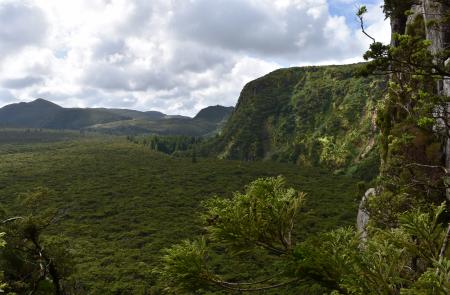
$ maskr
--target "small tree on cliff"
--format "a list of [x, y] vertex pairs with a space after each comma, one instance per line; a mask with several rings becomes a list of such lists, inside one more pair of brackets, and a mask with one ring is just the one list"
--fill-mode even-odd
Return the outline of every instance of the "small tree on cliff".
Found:
[[[388, 93], [379, 106], [377, 124], [381, 131], [380, 143], [383, 162], [379, 184], [384, 190], [383, 197], [373, 200], [368, 207], [369, 212], [372, 211], [372, 222], [378, 222], [378, 226], [395, 227], [398, 214], [420, 206], [425, 210], [432, 204], [439, 204], [450, 196], [448, 163], [450, 163], [450, 150], [446, 147], [450, 142], [450, 98], [443, 88], [450, 75], [450, 67], [446, 62], [450, 56], [450, 50], [445, 44], [450, 37], [449, 24], [450, 8], [441, 1], [434, 0], [412, 1], [386, 0], [384, 8], [386, 14], [394, 25], [391, 45], [386, 45], [374, 41], [369, 50], [364, 56], [369, 62], [366, 67], [367, 73], [386, 75], [388, 82]], [[358, 14], [364, 32], [363, 17], [367, 10], [363, 6]], [[391, 216], [376, 219], [376, 212], [392, 212]], [[436, 40], [431, 40], [433, 36], [441, 36]], [[430, 9], [436, 10], [431, 14]]]

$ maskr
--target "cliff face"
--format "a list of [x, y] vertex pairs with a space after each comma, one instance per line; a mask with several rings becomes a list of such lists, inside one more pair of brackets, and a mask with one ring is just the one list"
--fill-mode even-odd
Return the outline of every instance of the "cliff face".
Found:
[[[439, 0], [420, 0], [417, 4], [412, 6], [412, 10], [416, 12], [414, 17], [423, 17], [424, 21], [425, 38], [431, 42], [431, 44], [429, 48], [432, 54], [437, 56], [450, 46], [450, 30], [449, 26], [441, 21], [442, 16], [447, 15], [450, 8], [450, 2]], [[447, 135], [450, 133], [448, 129], [448, 124], [441, 124], [444, 126], [445, 140], [444, 146], [445, 166], [449, 171], [450, 168], [450, 137]], [[443, 96], [450, 96], [450, 79], [444, 79], [437, 82], [436, 89], [436, 93]], [[444, 60], [436, 59], [435, 63], [442, 63], [447, 64], [450, 60], [450, 59]], [[447, 189], [447, 199], [450, 199], [450, 189]], [[407, 25], [414, 21], [414, 18], [410, 18]], [[447, 112], [450, 112], [450, 106], [447, 102]]]
[[[423, 103], [430, 103], [434, 119], [438, 118], [433, 126], [432, 130], [425, 128], [418, 128], [417, 118], [400, 115], [392, 104], [383, 115], [391, 117], [387, 125], [381, 127], [384, 137], [399, 138], [408, 132], [412, 139], [411, 143], [397, 148], [390, 141], [387, 145], [390, 150], [385, 151], [387, 162], [382, 164], [383, 176], [390, 179], [397, 172], [399, 183], [390, 183], [386, 180], [378, 189], [378, 194], [373, 194], [374, 190], [370, 189], [363, 198], [358, 215], [366, 218], [356, 220], [358, 228], [365, 236], [365, 229], [368, 219], [365, 203], [371, 195], [376, 197], [384, 190], [395, 190], [405, 184], [411, 184], [413, 180], [425, 181], [422, 188], [427, 188], [428, 183], [432, 186], [438, 183], [434, 188], [434, 193], [424, 190], [420, 191], [426, 196], [425, 201], [439, 203], [445, 197], [443, 193], [445, 189], [447, 199], [450, 199], [450, 190], [445, 188], [439, 180], [446, 182], [447, 175], [443, 175], [440, 169], [434, 169], [423, 170], [431, 167], [446, 166], [448, 171], [450, 167], [450, 136], [449, 123], [450, 106], [447, 101], [450, 94], [450, 80], [443, 77], [434, 84], [434, 80], [429, 79], [427, 83], [423, 85], [417, 90], [430, 93], [441, 98], [437, 103], [435, 100], [423, 101]], [[417, 37], [422, 40], [426, 39], [430, 41], [428, 49], [433, 56], [430, 60], [436, 65], [443, 65], [450, 61], [443, 58], [442, 52], [450, 46], [450, 31], [445, 16], [449, 16], [450, 2], [446, 0], [420, 0], [416, 1], [400, 0], [385, 0], [385, 4], [389, 4], [387, 14], [391, 18], [392, 30], [392, 36], [391, 46], [399, 46], [398, 39], [394, 38], [395, 34], [407, 34], [413, 37]], [[409, 73], [400, 71], [391, 75], [391, 81], [398, 83], [404, 83], [410, 79]], [[417, 198], [416, 184], [412, 184], [410, 191], [406, 190], [411, 197], [405, 206], [398, 209], [403, 210]], [[388, 100], [393, 100], [399, 104], [404, 103], [401, 91], [397, 97], [395, 93], [391, 92], [383, 103], [389, 104]], [[404, 169], [411, 163], [426, 164], [420, 169]], [[417, 101], [411, 101], [407, 107], [413, 108]], [[409, 16], [405, 18], [407, 10]], [[402, 160], [406, 162], [399, 165]]]
[[247, 84], [241, 93], [236, 109], [221, 133], [215, 140], [212, 146], [213, 153], [223, 158], [246, 160], [254, 160], [269, 159], [279, 161], [296, 163], [300, 165], [323, 165], [335, 170], [363, 175], [367, 178], [377, 175], [378, 157], [375, 141], [376, 128], [375, 123], [376, 115], [375, 110], [377, 102], [382, 96], [385, 86], [379, 77], [360, 77], [357, 73], [358, 65], [341, 66], [292, 68], [278, 70]]

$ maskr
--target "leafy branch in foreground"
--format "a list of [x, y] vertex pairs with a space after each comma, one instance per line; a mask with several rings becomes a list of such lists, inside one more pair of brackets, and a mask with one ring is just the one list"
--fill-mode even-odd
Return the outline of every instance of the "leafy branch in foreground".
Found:
[[251, 282], [233, 282], [224, 280], [218, 275], [214, 274], [210, 265], [210, 255], [215, 245], [228, 246], [228, 249], [240, 251], [249, 251], [253, 248], [261, 248], [267, 250], [268, 254], [279, 257], [290, 256], [295, 246], [293, 231], [297, 214], [304, 201], [305, 195], [290, 188], [285, 188], [285, 180], [281, 177], [275, 178], [264, 178], [256, 180], [246, 187], [245, 193], [236, 192], [232, 199], [221, 199], [216, 197], [204, 203], [207, 210], [203, 217], [207, 225], [207, 236], [195, 241], [185, 241], [167, 250], [163, 260], [164, 265], [160, 274], [161, 281], [172, 291], [189, 290], [197, 290], [202, 287], [217, 286], [228, 290], [243, 291], [259, 291], [282, 287], [300, 280], [296, 277], [290, 277], [284, 272], [274, 274], [264, 279]]
[[291, 251], [295, 245], [293, 237], [293, 232], [295, 220], [298, 212], [305, 200], [305, 193], [299, 193], [291, 188], [285, 188], [285, 180], [281, 177], [275, 178], [267, 178], [259, 179], [251, 183], [246, 189], [244, 194], [236, 192], [232, 199], [225, 199], [217, 197], [205, 202], [207, 212], [203, 219], [209, 224], [208, 230], [213, 240], [231, 245], [246, 246], [261, 246], [276, 254], [285, 254]]
[[[441, 294], [439, 290], [447, 290], [450, 278], [447, 258], [448, 234], [442, 223], [445, 204], [434, 206], [428, 213], [417, 209], [398, 215], [398, 223], [395, 227], [383, 229], [370, 226], [367, 241], [363, 243], [358, 232], [353, 228], [343, 228], [311, 237], [300, 243], [286, 242], [295, 223], [296, 215], [304, 199], [304, 194], [284, 188], [284, 181], [281, 177], [260, 179], [253, 182], [247, 187], [245, 193], [235, 193], [233, 198], [223, 200], [216, 198], [206, 202], [207, 212], [204, 216], [207, 226], [207, 233], [204, 237], [191, 241], [185, 241], [166, 250], [159, 273], [161, 282], [169, 293], [192, 292], [217, 288], [230, 291], [249, 292], [283, 288], [289, 285], [293, 288], [310, 288], [319, 285], [322, 293], [345, 294]], [[277, 270], [265, 278], [256, 277], [246, 282], [239, 281], [230, 274], [222, 273], [213, 260], [214, 255], [224, 255], [228, 249], [249, 253], [252, 248], [263, 248], [278, 261]], [[423, 293], [424, 288], [431, 288], [431, 293]], [[215, 253], [218, 246], [223, 248]]]
[[62, 213], [49, 205], [47, 197], [52, 192], [45, 188], [38, 188], [21, 196], [23, 208], [27, 211], [26, 215], [4, 219], [0, 224], [0, 230], [6, 232], [6, 246], [0, 252], [0, 267], [4, 272], [4, 277], [7, 283], [6, 291], [27, 294], [65, 294], [65, 285], [72, 270], [71, 259], [66, 240], [59, 238], [44, 238], [45, 230], [62, 217]]
[[[445, 205], [441, 205], [426, 213], [417, 210], [403, 214], [399, 217], [400, 223], [397, 228], [385, 229], [371, 228], [369, 232], [369, 239], [362, 245], [358, 233], [352, 228], [343, 228], [317, 236], [299, 245], [294, 253], [296, 272], [299, 277], [311, 277], [337, 294], [440, 294], [436, 290], [448, 287], [449, 272], [446, 266], [447, 258], [438, 259], [441, 247], [446, 243], [447, 233], [440, 221], [444, 212]], [[427, 286], [429, 292], [419, 293]], [[443, 250], [447, 254], [447, 247]]]

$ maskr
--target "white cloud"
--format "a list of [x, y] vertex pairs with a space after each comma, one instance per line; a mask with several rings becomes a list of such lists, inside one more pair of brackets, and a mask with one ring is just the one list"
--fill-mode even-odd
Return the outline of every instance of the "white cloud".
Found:
[[0, 56], [11, 54], [16, 54], [25, 47], [35, 45], [42, 44], [46, 38], [47, 28], [47, 23], [43, 12], [37, 7], [30, 2], [25, 1], [15, 2], [17, 1], [1, 0], [0, 5]]
[[[354, 9], [354, 0], [256, 0], [82, 0], [72, 1], [50, 0], [0, 0], [0, 104], [12, 102], [12, 97], [22, 100], [43, 97], [65, 106], [91, 106], [124, 107], [192, 115], [202, 107], [215, 104], [234, 105], [243, 85], [249, 81], [280, 67], [296, 65], [357, 62], [370, 42], [351, 24], [353, 20], [332, 9], [336, 7]], [[389, 27], [377, 5], [371, 5], [367, 17], [369, 32], [381, 40], [388, 41]]]

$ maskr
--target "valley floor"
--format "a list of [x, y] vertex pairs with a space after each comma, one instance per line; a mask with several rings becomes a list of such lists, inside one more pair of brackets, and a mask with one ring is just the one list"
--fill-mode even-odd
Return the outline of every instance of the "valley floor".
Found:
[[0, 203], [6, 210], [8, 217], [24, 213], [20, 201], [20, 195], [43, 187], [49, 190], [44, 206], [59, 208], [65, 215], [58, 223], [48, 228], [47, 239], [56, 236], [67, 240], [75, 261], [75, 271], [72, 277], [88, 294], [141, 294], [157, 292], [155, 270], [160, 263], [161, 250], [185, 239], [202, 233], [202, 225], [199, 216], [202, 201], [214, 195], [229, 197], [233, 191], [241, 191], [245, 185], [259, 177], [283, 175], [290, 186], [308, 194], [307, 210], [299, 218], [297, 233], [301, 238], [311, 233], [323, 231], [343, 225], [354, 225], [357, 205], [356, 186], [357, 180], [341, 176], [335, 176], [324, 170], [270, 162], [245, 162], [200, 158], [197, 163], [192, 163], [191, 158], [176, 158], [151, 151], [146, 147], [128, 142], [125, 138], [72, 135], [44, 142], [34, 140], [25, 133], [19, 133], [20, 140], [12, 140], [12, 135], [0, 143]]

